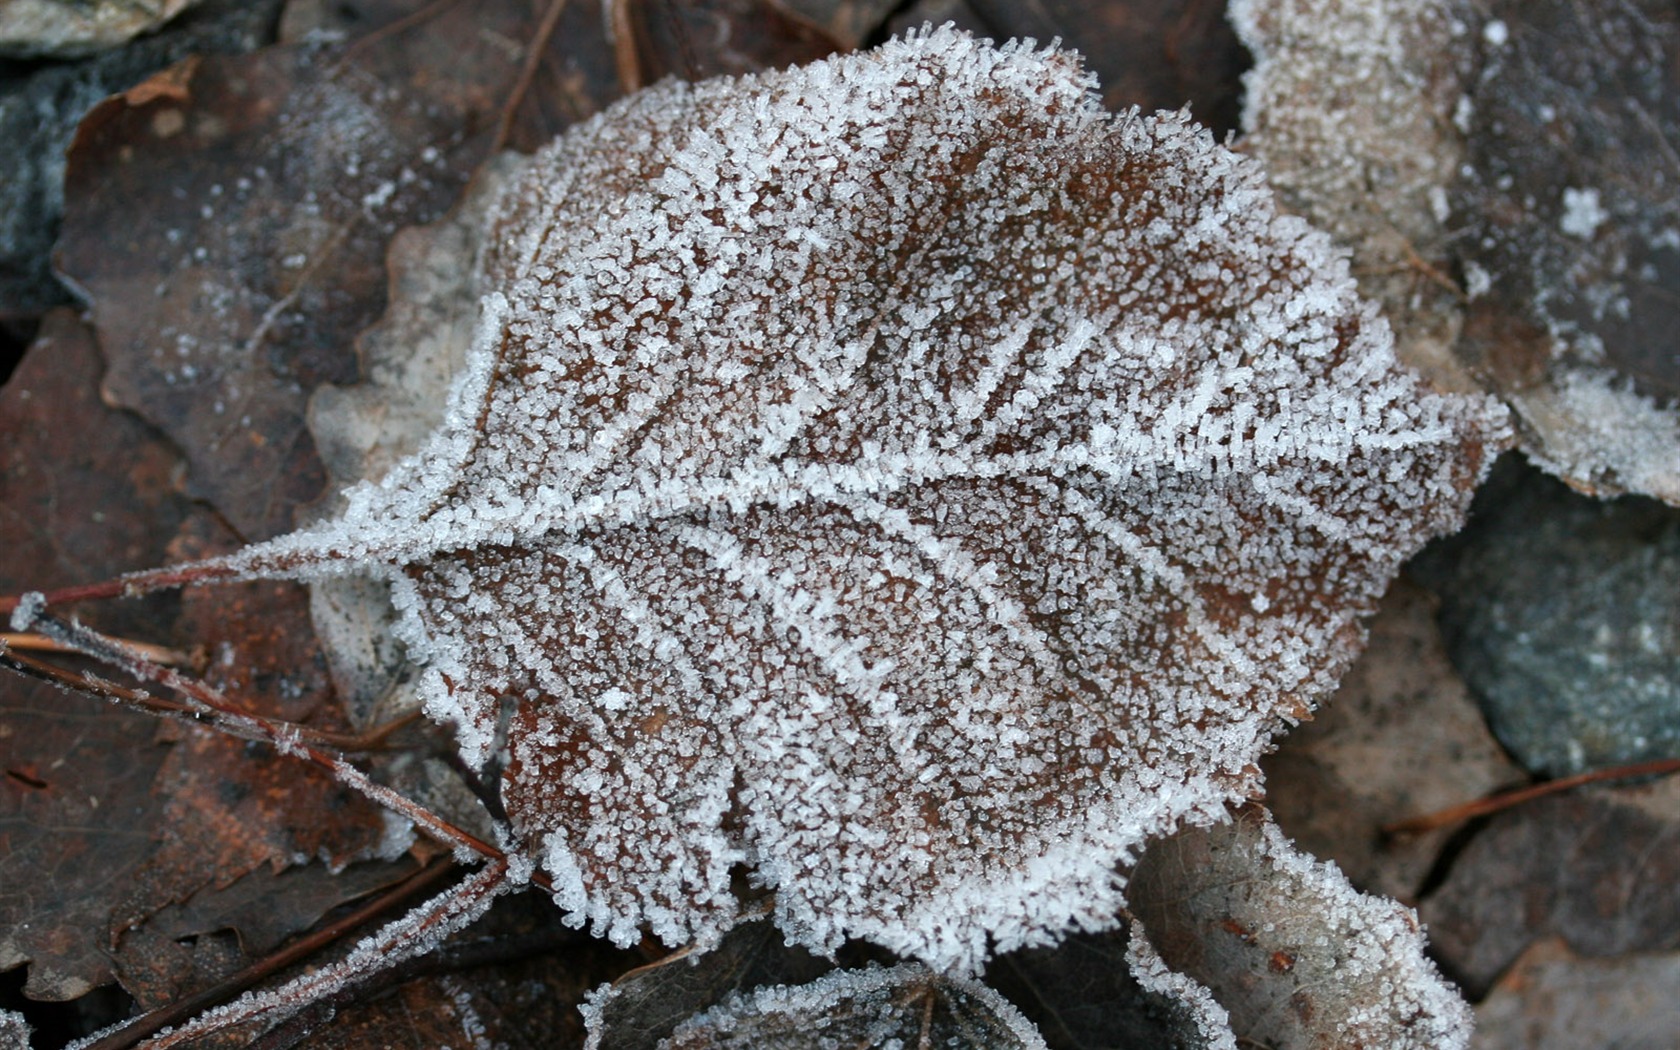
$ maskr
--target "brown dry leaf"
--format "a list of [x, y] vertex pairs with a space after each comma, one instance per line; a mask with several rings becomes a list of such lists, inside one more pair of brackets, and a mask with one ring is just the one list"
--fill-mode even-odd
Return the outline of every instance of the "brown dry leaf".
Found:
[[[0, 971], [30, 962], [28, 995], [55, 1000], [74, 998], [111, 979], [109, 909], [126, 888], [126, 876], [152, 852], [151, 836], [166, 803], [150, 789], [168, 750], [154, 744], [155, 727], [143, 718], [123, 716], [104, 703], [7, 676], [0, 684], [0, 926]], [[38, 342], [0, 394], [0, 569], [5, 590], [73, 581], [119, 570], [125, 560], [160, 558], [187, 508], [170, 486], [175, 454], [143, 425], [100, 404], [95, 391], [102, 365], [89, 332], [66, 310], [48, 314]], [[101, 624], [118, 633], [149, 633], [171, 620], [172, 599], [110, 609]]]
[[[246, 952], [260, 953], [343, 902], [402, 876], [401, 866], [365, 871], [343, 880], [318, 863], [286, 879], [286, 893], [262, 900], [241, 879], [254, 869], [322, 858], [339, 865], [404, 843], [392, 835], [383, 813], [328, 779], [220, 736], [176, 730], [161, 735], [154, 722], [9, 676], [0, 699], [0, 763], [6, 771], [0, 882], [0, 970], [29, 963], [28, 995], [53, 1000], [75, 998], [118, 975], [141, 999], [169, 999], [191, 975], [195, 950], [176, 941], [229, 928], [238, 931]], [[56, 313], [0, 402], [7, 455], [3, 495], [7, 588], [88, 577], [133, 557], [194, 556], [229, 549], [226, 533], [208, 546], [203, 537], [217, 528], [203, 514], [192, 514], [172, 488], [176, 454], [148, 428], [97, 402], [100, 363], [90, 334], [67, 313]], [[212, 653], [210, 676], [243, 698], [284, 717], [319, 722], [332, 711], [297, 587], [266, 584], [162, 602], [119, 603], [92, 611], [106, 629], [187, 649], [201, 643]], [[227, 662], [234, 649], [263, 653], [264, 665]], [[161, 910], [171, 913], [163, 927], [143, 925]]]
[[1448, 659], [1436, 619], [1437, 603], [1427, 592], [1402, 578], [1391, 588], [1370, 627], [1369, 645], [1313, 719], [1292, 731], [1262, 764], [1267, 774], [1266, 800], [1280, 827], [1307, 853], [1336, 862], [1357, 888], [1413, 903], [1451, 830], [1390, 839], [1379, 830], [1386, 824], [1450, 806], [1526, 780], [1524, 771], [1507, 758], [1489, 730], [1469, 690]]
[[724, 75], [736, 75], [813, 61], [844, 49], [842, 44], [813, 23], [789, 15], [772, 0], [611, 0], [620, 83], [638, 89], [670, 75], [693, 81]]
[[778, 6], [804, 21], [818, 26], [846, 49], [857, 49], [882, 32], [890, 17], [905, 6], [901, 0], [771, 0]]
[[1143, 934], [1169, 968], [1204, 985], [1228, 1014], [1237, 1043], [1289, 1050], [1344, 1050], [1348, 1048], [1435, 1050], [1466, 1045], [1470, 1011], [1424, 955], [1422, 933], [1414, 913], [1394, 902], [1357, 893], [1333, 865], [1316, 861], [1294, 849], [1258, 807], [1247, 807], [1227, 825], [1188, 829], [1151, 845], [1132, 874], [1131, 907]]
[[1639, 954], [1606, 959], [1584, 958], [1573, 953], [1557, 938], [1542, 939], [1526, 950], [1477, 1010], [1477, 1050], [1562, 1050], [1566, 1048], [1613, 1048], [1617, 1050], [1671, 1050], [1680, 1031], [1680, 954]]
[[1680, 949], [1680, 796], [1680, 777], [1639, 787], [1587, 789], [1538, 801], [1492, 819], [1455, 860], [1444, 884], [1420, 905], [1440, 958], [1472, 995], [1483, 995], [1531, 942], [1555, 933], [1578, 953], [1596, 957]]
[[294, 506], [318, 496], [323, 479], [302, 421], [308, 392], [322, 381], [349, 382], [357, 376], [351, 341], [384, 307], [384, 247], [394, 229], [440, 216], [485, 154], [520, 71], [519, 50], [537, 26], [530, 4], [446, 4], [433, 15], [335, 46], [296, 44], [238, 57], [208, 57], [185, 64], [98, 108], [85, 121], [71, 152], [59, 269], [86, 294], [111, 367], [105, 383], [110, 395], [157, 425], [186, 452], [192, 485], [249, 539], [291, 528]]
[[1241, 46], [1226, 20], [1224, 0], [1184, 0], [1166, 5], [1153, 0], [1127, 0], [1098, 4], [1075, 0], [1040, 0], [1031, 4], [1007, 0], [966, 0], [995, 38], [1031, 37], [1043, 43], [1059, 38], [1065, 47], [1079, 52], [1101, 83], [1104, 106], [1117, 112], [1136, 105], [1146, 112], [1156, 109], [1176, 110], [1188, 106], [1194, 118], [1220, 138], [1237, 127], [1238, 78], [1247, 61]]
[[647, 924], [672, 943], [716, 938], [737, 913], [729, 869], [742, 862], [777, 893], [778, 922], [799, 942], [820, 949], [855, 933], [949, 967], [975, 966], [992, 948], [1045, 941], [1072, 923], [1111, 924], [1121, 897], [1110, 866], [1149, 837], [1251, 790], [1266, 736], [1336, 674], [1360, 641], [1355, 621], [1411, 546], [1456, 518], [1500, 424], [1479, 402], [1431, 396], [1397, 370], [1321, 240], [1267, 212], [1255, 172], [1178, 117], [1109, 119], [1071, 60], [938, 32], [861, 58], [750, 80], [650, 90], [546, 152], [510, 193], [484, 265], [493, 289], [478, 345], [445, 425], [427, 452], [355, 494], [343, 519], [228, 560], [226, 569], [292, 575], [352, 568], [393, 579], [423, 659], [429, 711], [458, 725], [468, 761], [482, 763], [496, 748], [503, 697], [515, 700], [505, 797], [516, 828], [554, 874], [562, 907], [623, 943]]

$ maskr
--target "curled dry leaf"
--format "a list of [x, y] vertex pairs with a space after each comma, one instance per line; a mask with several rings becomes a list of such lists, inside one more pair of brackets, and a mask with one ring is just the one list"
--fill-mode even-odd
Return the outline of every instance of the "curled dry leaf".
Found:
[[651, 89], [541, 153], [506, 197], [483, 262], [490, 287], [476, 345], [443, 427], [425, 451], [352, 495], [342, 518], [220, 561], [213, 571], [294, 577], [359, 571], [392, 579], [430, 713], [457, 724], [466, 759], [485, 764], [505, 742], [507, 812], [573, 920], [627, 943], [647, 927], [670, 943], [714, 942], [740, 915], [733, 869], [776, 891], [776, 920], [792, 941], [821, 951], [859, 935], [944, 969], [973, 969], [993, 950], [1049, 941], [1068, 926], [1110, 926], [1123, 899], [1114, 865], [1183, 821], [1207, 821], [1257, 789], [1256, 758], [1273, 732], [1329, 687], [1360, 644], [1359, 624], [1404, 556], [1457, 521], [1503, 419], [1483, 401], [1435, 394], [1394, 364], [1386, 334], [1322, 235], [1275, 213], [1256, 169], [1178, 116], [1106, 115], [1072, 57], [938, 32], [780, 74]]
[[[1446, 1050], [1465, 1046], [1470, 1032], [1469, 1009], [1424, 955], [1423, 936], [1415, 915], [1395, 902], [1358, 893], [1332, 864], [1315, 861], [1294, 848], [1264, 812], [1250, 807], [1227, 826], [1189, 829], [1151, 845], [1133, 874], [1132, 906], [1142, 932], [1167, 966], [1204, 984], [1229, 1014], [1237, 1045], [1322, 1050], [1364, 1046], [1392, 1050]], [[1193, 987], [1187, 995], [1208, 994]]]

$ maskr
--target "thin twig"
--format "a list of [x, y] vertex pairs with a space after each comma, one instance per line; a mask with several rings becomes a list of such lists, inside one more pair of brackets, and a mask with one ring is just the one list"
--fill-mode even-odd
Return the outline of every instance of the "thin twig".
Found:
[[[505, 864], [506, 853], [393, 790], [374, 782], [339, 752], [307, 741], [295, 726], [283, 725], [241, 709], [207, 683], [150, 662], [86, 626], [40, 614], [32, 625], [45, 635], [121, 670], [140, 680], [159, 683], [182, 697], [191, 713], [225, 733], [270, 743], [278, 750], [328, 771], [340, 782], [415, 824], [418, 829], [444, 844], [476, 853], [493, 863]], [[551, 889], [546, 876], [531, 880]], [[140, 707], [152, 714], [150, 706]]]
[[1569, 790], [1589, 783], [1665, 775], [1680, 772], [1680, 757], [1606, 768], [1508, 791], [1383, 826], [1380, 830], [1387, 835], [1416, 834], [1442, 828], [1467, 820], [1496, 813], [1537, 798]]
[[[216, 712], [206, 711], [201, 704], [170, 699], [119, 684], [89, 673], [69, 670], [28, 655], [21, 647], [0, 645], [0, 665], [25, 676], [75, 692], [129, 707], [157, 717], [170, 718], [245, 739], [268, 740], [268, 735], [253, 736], [232, 725], [224, 724]], [[420, 713], [411, 712], [365, 732], [340, 732], [273, 720], [269, 721], [311, 743], [352, 753], [382, 750], [392, 734], [417, 720]], [[53, 651], [76, 652], [75, 648], [59, 645]]]
[[531, 40], [520, 73], [503, 108], [489, 152], [494, 154], [505, 148], [510, 135], [516, 112], [534, 82], [539, 66], [566, 4], [566, 0], [552, 0]]
[[[192, 655], [172, 648], [126, 639], [120, 639], [125, 646], [141, 654], [154, 663], [167, 666], [190, 666], [196, 662]], [[0, 645], [10, 649], [24, 651], [58, 653], [74, 651], [42, 635], [31, 633], [0, 632]]]

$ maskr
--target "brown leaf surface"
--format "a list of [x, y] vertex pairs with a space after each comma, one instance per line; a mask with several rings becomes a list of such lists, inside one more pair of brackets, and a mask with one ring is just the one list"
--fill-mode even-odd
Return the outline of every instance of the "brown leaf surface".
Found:
[[1557, 938], [1541, 939], [1527, 949], [1478, 1008], [1477, 1050], [1562, 1050], [1566, 1048], [1610, 1048], [1617, 1050], [1671, 1050], [1680, 1031], [1680, 954], [1637, 954], [1608, 959], [1584, 958], [1573, 953]]
[[1422, 932], [1413, 913], [1394, 902], [1357, 893], [1333, 866], [1313, 859], [1288, 844], [1259, 807], [1247, 807], [1230, 824], [1186, 830], [1151, 845], [1132, 874], [1131, 907], [1147, 938], [1170, 968], [1203, 984], [1227, 1011], [1238, 1043], [1297, 1050], [1343, 1050], [1347, 1048], [1434, 1050], [1466, 1045], [1470, 1011], [1424, 956]]
[[[75, 998], [112, 977], [108, 948], [110, 904], [126, 889], [126, 876], [148, 856], [165, 801], [150, 790], [168, 750], [154, 744], [155, 724], [111, 710], [109, 705], [7, 675], [0, 683], [0, 941], [0, 971], [32, 961], [27, 991], [33, 997], [57, 1000]], [[169, 484], [176, 457], [148, 428], [100, 403], [96, 391], [102, 366], [90, 333], [66, 310], [48, 314], [41, 337], [0, 395], [0, 587], [7, 591], [85, 581], [164, 557], [170, 537], [188, 510]], [[149, 634], [172, 617], [172, 597], [104, 609], [101, 624], [114, 632]]]
[[693, 81], [724, 75], [736, 75], [809, 62], [844, 49], [842, 43], [811, 22], [793, 17], [771, 0], [612, 0], [621, 84], [639, 89], [670, 75]]
[[[73, 999], [117, 974], [143, 998], [168, 999], [193, 972], [192, 951], [175, 942], [222, 929], [239, 929], [245, 953], [260, 953], [338, 904], [401, 876], [401, 866], [339, 880], [318, 863], [286, 879], [286, 892], [268, 895], [241, 883], [245, 875], [319, 858], [339, 865], [374, 852], [388, 834], [380, 811], [321, 776], [226, 738], [166, 726], [8, 675], [0, 685], [0, 764], [6, 770], [0, 863], [0, 970], [29, 962], [28, 995], [44, 999]], [[150, 429], [96, 399], [101, 364], [88, 332], [66, 312], [51, 315], [42, 338], [0, 398], [0, 429], [8, 459], [0, 481], [4, 590], [57, 585], [115, 573], [133, 564], [229, 549], [230, 538], [204, 514], [192, 512], [170, 485], [178, 458]], [[209, 679], [261, 709], [289, 719], [333, 722], [332, 705], [298, 587], [262, 584], [205, 594], [109, 604], [90, 611], [104, 629], [185, 649], [201, 644], [211, 654]], [[144, 924], [162, 909], [170, 911], [169, 937]]]
[[1554, 933], [1578, 953], [1595, 957], [1673, 950], [1680, 942], [1680, 790], [1680, 778], [1673, 777], [1641, 787], [1587, 789], [1538, 801], [1497, 817], [1458, 855], [1444, 884], [1420, 906], [1443, 964], [1475, 995], [1483, 994], [1532, 941]]
[[967, 0], [969, 4], [1000, 39], [1031, 36], [1042, 44], [1059, 37], [1065, 46], [1079, 51], [1101, 84], [1104, 106], [1118, 112], [1136, 104], [1144, 110], [1189, 108], [1195, 119], [1221, 137], [1238, 126], [1238, 81], [1248, 60], [1226, 19], [1224, 0], [1187, 0], [1165, 4], [1150, 0], [1134, 0], [1097, 4], [1076, 0], [1040, 0], [1031, 4], [1007, 0]]
[[384, 308], [384, 245], [396, 228], [440, 216], [486, 153], [519, 74], [518, 49], [535, 29], [530, 6], [510, 1], [496, 4], [447, 4], [430, 17], [394, 24], [344, 45], [281, 45], [247, 56], [192, 60], [99, 107], [85, 120], [70, 153], [65, 224], [57, 265], [86, 293], [111, 366], [106, 385], [112, 397], [151, 420], [186, 452], [193, 490], [208, 498], [247, 539], [290, 528], [294, 507], [317, 496], [324, 479], [302, 422], [307, 392], [322, 381], [349, 382], [357, 376], [351, 341]]

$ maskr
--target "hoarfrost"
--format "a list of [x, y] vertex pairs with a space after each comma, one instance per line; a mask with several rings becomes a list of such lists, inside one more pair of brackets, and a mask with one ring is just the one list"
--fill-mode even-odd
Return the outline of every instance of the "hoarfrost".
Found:
[[1262, 160], [1285, 208], [1307, 218], [1350, 248], [1363, 293], [1378, 301], [1395, 330], [1400, 359], [1453, 389], [1476, 389], [1450, 352], [1462, 324], [1462, 308], [1445, 274], [1451, 271], [1449, 189], [1456, 184], [1465, 153], [1462, 133], [1470, 119], [1468, 36], [1469, 11], [1465, 0], [1232, 0], [1229, 18], [1256, 60], [1245, 80], [1244, 135], [1238, 147]]
[[1145, 936], [1164, 964], [1138, 946], [1140, 982], [1163, 965], [1184, 976], [1184, 1002], [1207, 1005], [1208, 990], [1229, 1013], [1237, 1045], [1352, 1047], [1383, 1047], [1392, 1050], [1463, 1050], [1473, 1029], [1470, 1009], [1425, 955], [1423, 933], [1414, 913], [1397, 902], [1357, 892], [1333, 863], [1317, 861], [1296, 849], [1264, 812], [1250, 806], [1225, 827], [1189, 829], [1152, 845], [1134, 873], [1134, 944]]
[[891, 967], [836, 971], [802, 986], [761, 988], [686, 1020], [660, 1046], [672, 1050], [728, 1050], [734, 1048], [777, 1050], [817, 1050], [851, 1046], [887, 1048], [947, 1047], [960, 1050], [1047, 1050], [1043, 1038], [1012, 1004], [987, 987], [971, 980], [940, 976], [915, 963]]
[[422, 452], [352, 493], [340, 519], [249, 550], [227, 564], [254, 575], [375, 574], [391, 582], [429, 713], [456, 724], [465, 758], [483, 765], [507, 742], [504, 798], [515, 830], [552, 876], [569, 919], [627, 944], [649, 929], [669, 943], [714, 943], [740, 916], [732, 869], [775, 891], [776, 922], [792, 942], [820, 952], [861, 936], [945, 971], [973, 971], [993, 951], [1052, 942], [1063, 929], [1114, 925], [1124, 896], [1116, 866], [1182, 822], [1209, 822], [1258, 788], [1257, 758], [1274, 732], [1330, 687], [1361, 643], [1359, 624], [1403, 558], [1430, 536], [1454, 528], [1505, 422], [1488, 402], [1436, 393], [1395, 364], [1386, 327], [1357, 297], [1344, 259], [1300, 220], [1278, 216], [1254, 164], [1216, 145], [1183, 114], [1103, 114], [1075, 57], [1018, 43], [995, 48], [948, 29], [913, 35], [872, 52], [756, 77], [653, 87], [568, 133], [516, 178], [488, 230], [483, 318], [443, 424]]

